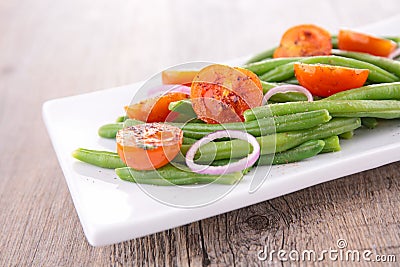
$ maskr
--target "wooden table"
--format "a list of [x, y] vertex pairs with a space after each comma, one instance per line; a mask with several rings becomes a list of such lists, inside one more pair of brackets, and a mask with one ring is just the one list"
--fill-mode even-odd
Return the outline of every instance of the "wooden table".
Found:
[[[108, 88], [140, 81], [168, 66], [192, 60], [222, 61], [256, 52], [276, 44], [282, 32], [291, 25], [310, 22], [332, 29], [343, 26], [351, 28], [374, 22], [398, 14], [400, 7], [399, 0], [379, 1], [375, 0], [279, 1], [159, 1], [19, 0], [11, 1], [3, 0], [0, 5], [0, 266], [77, 266], [168, 265], [185, 266], [282, 264], [277, 260], [260, 262], [256, 253], [266, 245], [271, 249], [297, 250], [312, 249], [319, 251], [336, 247], [337, 239], [346, 239], [349, 249], [372, 250], [374, 254], [396, 255], [400, 262], [400, 162], [395, 163], [309, 188], [268, 201], [163, 232], [119, 244], [97, 248], [92, 247], [87, 243], [41, 117], [41, 106], [45, 100]], [[334, 262], [324, 261], [322, 266]]]

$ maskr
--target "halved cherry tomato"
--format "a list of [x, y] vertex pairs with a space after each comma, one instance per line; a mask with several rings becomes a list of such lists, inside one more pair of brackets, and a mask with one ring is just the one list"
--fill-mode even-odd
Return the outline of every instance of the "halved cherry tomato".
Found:
[[260, 80], [256, 74], [251, 71], [250, 70], [239, 67], [234, 67], [234, 69], [238, 70], [242, 73], [244, 74], [253, 81], [260, 90], [263, 91], [262, 85]]
[[117, 146], [117, 151], [122, 161], [126, 163], [128, 166], [138, 170], [149, 170], [156, 169], [165, 165], [171, 161], [179, 152], [182, 144], [183, 136], [182, 130], [172, 125], [157, 123], [147, 123], [125, 128], [119, 131], [116, 136]]
[[332, 49], [331, 36], [329, 32], [322, 28], [311, 24], [303, 24], [291, 28], [286, 31], [282, 37], [279, 46], [275, 51], [273, 55], [274, 58], [285, 57], [312, 56], [323, 55], [329, 55]]
[[339, 49], [344, 50], [367, 53], [378, 56], [386, 57], [392, 52], [396, 49], [396, 43], [390, 40], [377, 37], [369, 35], [348, 30], [340, 30], [338, 36], [338, 45]]
[[216, 64], [205, 67], [197, 74], [192, 83], [191, 90], [191, 96], [193, 108], [199, 118], [208, 123], [214, 123], [237, 122], [244, 121], [243, 112], [248, 109], [261, 105], [263, 96], [262, 91], [262, 86], [260, 81], [256, 75], [250, 71], [239, 68], [234, 68], [223, 65]]
[[199, 71], [179, 70], [166, 70], [162, 72], [162, 83], [165, 84], [180, 84], [190, 86], [192, 82], [192, 81], [198, 72]]
[[147, 122], [160, 122], [171, 121], [176, 116], [168, 109], [169, 103], [189, 98], [188, 95], [178, 92], [169, 92], [159, 97], [151, 98], [147, 99], [135, 104], [130, 105], [125, 107], [128, 118], [135, 119]]
[[294, 66], [295, 75], [300, 84], [309, 90], [313, 95], [327, 97], [338, 92], [356, 88], [363, 86], [369, 74], [369, 69], [356, 69], [344, 67], [319, 64], [313, 64], [295, 63]]

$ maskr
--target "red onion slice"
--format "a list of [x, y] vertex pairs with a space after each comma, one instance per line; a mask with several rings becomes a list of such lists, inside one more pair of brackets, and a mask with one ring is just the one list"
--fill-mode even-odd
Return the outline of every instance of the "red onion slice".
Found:
[[[197, 173], [204, 174], [216, 175], [230, 173], [234, 172], [241, 171], [251, 166], [256, 162], [259, 157], [260, 153], [260, 147], [255, 137], [247, 133], [242, 131], [232, 130], [220, 130], [222, 131], [217, 131], [206, 136], [194, 143], [188, 151], [186, 155], [186, 164], [192, 171]], [[210, 142], [216, 139], [223, 138], [225, 137], [234, 138], [243, 140], [249, 142], [253, 147], [253, 151], [245, 158], [243, 158], [236, 162], [221, 166], [213, 166], [196, 164], [194, 161], [194, 158], [197, 151], [201, 146]]]
[[281, 85], [273, 88], [268, 91], [264, 96], [263, 100], [263, 104], [264, 104], [269, 100], [271, 96], [277, 93], [297, 92], [304, 94], [307, 98], [308, 102], [312, 102], [313, 101], [313, 97], [311, 93], [304, 87], [299, 85], [294, 85], [289, 84], [285, 85]]
[[396, 49], [388, 56], [389, 59], [393, 59], [399, 56], [400, 56], [400, 47]]
[[174, 85], [176, 86], [169, 91], [167, 92], [178, 92], [183, 93], [189, 95], [191, 94], [191, 87], [186, 86], [182, 85]]
[[178, 84], [174, 85], [163, 85], [153, 88], [148, 91], [148, 95], [152, 95], [157, 93], [161, 93], [176, 92], [183, 93], [189, 95], [190, 95], [191, 89], [190, 87]]

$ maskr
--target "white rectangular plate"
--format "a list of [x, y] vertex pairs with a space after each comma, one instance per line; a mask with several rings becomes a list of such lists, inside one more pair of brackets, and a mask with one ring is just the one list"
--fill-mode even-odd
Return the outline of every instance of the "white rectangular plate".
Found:
[[[43, 106], [43, 117], [59, 161], [63, 171], [76, 209], [89, 243], [95, 246], [111, 244], [150, 234], [182, 225], [280, 196], [317, 184], [400, 160], [400, 121], [396, 120], [382, 123], [374, 130], [359, 129], [352, 140], [341, 140], [342, 152], [325, 154], [297, 163], [272, 167], [263, 185], [254, 193], [249, 193], [251, 175], [246, 175], [242, 181], [221, 199], [210, 204], [195, 208], [177, 208], [160, 203], [145, 193], [138, 185], [119, 180], [113, 171], [95, 167], [77, 161], [71, 157], [71, 152], [78, 147], [103, 150], [115, 150], [115, 141], [102, 139], [97, 136], [97, 130], [101, 125], [112, 122], [123, 111], [122, 107], [129, 103], [135, 91], [140, 87], [139, 83], [122, 87], [48, 101]], [[397, 25], [400, 25], [400, 15], [387, 20], [362, 29], [375, 34], [399, 34]], [[202, 201], [203, 195], [190, 190], [190, 194], [180, 187], [157, 187], [158, 194], [165, 194], [178, 198]], [[220, 189], [221, 185], [210, 185], [210, 192]], [[265, 173], [269, 170], [265, 166]]]

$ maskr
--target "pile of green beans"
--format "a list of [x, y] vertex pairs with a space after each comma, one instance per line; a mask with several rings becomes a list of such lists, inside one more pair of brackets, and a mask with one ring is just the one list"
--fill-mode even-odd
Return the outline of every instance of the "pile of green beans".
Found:
[[[321, 101], [307, 102], [299, 102], [276, 104], [254, 108], [245, 112], [246, 123], [239, 123], [215, 124], [187, 123], [189, 124], [176, 123], [172, 124], [180, 127], [186, 133], [180, 155], [173, 161], [178, 162], [184, 162], [184, 156], [191, 145], [198, 139], [211, 132], [226, 129], [246, 131], [256, 136], [261, 148], [261, 154], [258, 165], [268, 164], [268, 155], [275, 152], [272, 164], [282, 164], [302, 160], [323, 153], [338, 151], [341, 150], [338, 135], [342, 138], [350, 138], [354, 130], [361, 126], [361, 120], [357, 117], [362, 117], [366, 124], [370, 123], [370, 128], [374, 128], [374, 116], [387, 118], [400, 117], [400, 101], [390, 100], [351, 100], [353, 99], [386, 98], [390, 99], [397, 95], [399, 83], [366, 86], [363, 90], [354, 90], [352, 94], [345, 92], [333, 97], [341, 100], [334, 100], [326, 99]], [[187, 177], [169, 181], [154, 178], [152, 173], [146, 181], [135, 172], [130, 171], [128, 176], [127, 169], [116, 153], [79, 149], [73, 153], [77, 159], [102, 167], [120, 169], [116, 172], [123, 180], [161, 185], [174, 184], [203, 183], [213, 181], [213, 177], [201, 180], [199, 175], [186, 172]], [[243, 140], [225, 140], [212, 142], [204, 145], [200, 148], [195, 157], [196, 162], [207, 164], [217, 164], [232, 159], [238, 159], [247, 156], [252, 150], [251, 145]], [[99, 134], [111, 138], [115, 137], [115, 132], [127, 125], [135, 125], [143, 122], [128, 119], [123, 123], [109, 124], [100, 128]], [[349, 118], [330, 118], [337, 117], [349, 116]]]
[[[337, 50], [337, 36], [332, 36], [333, 51], [331, 56], [296, 57], [272, 59], [275, 48], [267, 50], [250, 59], [243, 67], [252, 71], [260, 77], [264, 94], [273, 88], [282, 84], [298, 84], [295, 78], [293, 65], [297, 62], [309, 64], [324, 64], [369, 70], [368, 85], [359, 88], [341, 92], [322, 99], [315, 97], [313, 102], [307, 102], [304, 94], [291, 92], [274, 94], [269, 100], [269, 104], [244, 111], [245, 122], [241, 123], [207, 124], [194, 120], [188, 123], [169, 123], [183, 130], [183, 143], [179, 154], [171, 163], [156, 170], [140, 171], [127, 167], [116, 152], [93, 150], [78, 148], [72, 154], [73, 158], [99, 167], [113, 169], [122, 180], [136, 183], [158, 185], [162, 186], [212, 183], [227, 184], [236, 184], [250, 169], [223, 175], [208, 175], [193, 173], [184, 163], [186, 153], [196, 141], [213, 132], [221, 130], [235, 130], [244, 131], [254, 136], [260, 146], [260, 156], [255, 165], [284, 164], [304, 160], [322, 153], [341, 151], [340, 140], [353, 138], [354, 131], [362, 125], [370, 129], [377, 127], [378, 123], [377, 119], [393, 119], [400, 118], [400, 61], [393, 60], [361, 53]], [[243, 140], [224, 138], [208, 143], [200, 147], [195, 156], [195, 162], [203, 164], [209, 164], [217, 166], [224, 165], [247, 156], [253, 149], [249, 143]], [[144, 122], [130, 119], [126, 116], [119, 116], [115, 122], [101, 126], [98, 131], [99, 136], [105, 138], [115, 138], [117, 132], [125, 127], [137, 125]], [[188, 99], [170, 103], [170, 110], [180, 113], [182, 118], [192, 119], [197, 117]]]
[[[342, 118], [340, 119], [334, 119], [326, 123], [310, 129], [273, 134], [262, 136], [257, 138], [261, 148], [261, 155], [266, 155], [277, 151], [273, 164], [280, 164], [297, 161], [314, 156], [321, 152], [329, 152], [341, 150], [338, 142], [337, 135], [356, 129], [360, 126], [360, 120], [353, 118]], [[224, 160], [232, 158], [240, 158], [244, 157], [251, 152], [251, 148], [250, 144], [242, 140], [231, 140], [227, 141], [214, 142], [203, 145], [196, 156], [197, 162], [210, 163], [217, 160]], [[97, 166], [105, 168], [123, 168], [127, 166], [120, 159], [117, 153], [104, 151], [90, 150], [79, 148], [72, 153], [74, 157], [84, 162]], [[118, 176], [126, 180], [133, 179], [137, 182], [143, 182], [144, 177], [150, 177], [157, 180], [157, 184], [162, 184], [152, 172], [137, 171], [126, 174], [126, 169], [122, 169], [117, 172]], [[185, 172], [187, 176], [184, 180], [181, 176], [177, 181], [169, 182], [176, 184], [184, 184], [191, 180], [187, 169]], [[183, 145], [181, 150], [184, 155], [191, 145]], [[208, 175], [194, 175], [194, 180], [206, 177]], [[216, 177], [209, 177], [209, 179], [204, 179], [204, 182], [209, 182]], [[138, 173], [149, 174], [144, 176], [138, 176]], [[265, 164], [265, 160], [261, 160], [260, 164]], [[171, 176], [163, 175], [164, 179]], [[224, 179], [216, 181], [221, 183]], [[170, 173], [172, 167], [168, 167]], [[183, 181], [178, 181], [181, 177]], [[155, 181], [149, 180], [149, 183]], [[200, 181], [195, 182], [200, 184]]]
[[[303, 143], [296, 147], [283, 152], [276, 153], [273, 158], [272, 164], [274, 165], [281, 164], [285, 164], [299, 161], [315, 156], [321, 152], [325, 146], [325, 142], [322, 140], [311, 140]], [[257, 165], [269, 165], [271, 161], [269, 156], [261, 155], [256, 164]]]

